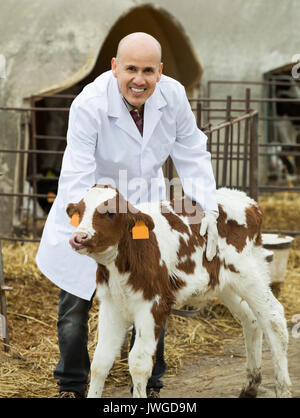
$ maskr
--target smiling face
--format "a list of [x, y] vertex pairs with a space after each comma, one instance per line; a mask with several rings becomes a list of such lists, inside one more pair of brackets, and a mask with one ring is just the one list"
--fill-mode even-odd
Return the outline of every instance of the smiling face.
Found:
[[145, 34], [132, 34], [121, 40], [118, 50], [117, 57], [112, 59], [112, 69], [113, 75], [117, 78], [120, 91], [128, 103], [140, 110], [146, 101], [153, 93], [157, 83], [161, 77], [163, 65], [161, 62], [161, 52], [160, 47], [157, 41], [149, 35]]

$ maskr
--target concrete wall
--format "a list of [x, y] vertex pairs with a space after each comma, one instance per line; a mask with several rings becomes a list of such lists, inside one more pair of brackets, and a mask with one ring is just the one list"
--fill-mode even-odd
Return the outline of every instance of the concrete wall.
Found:
[[[148, 0], [87, 0], [83, 2], [79, 0], [7, 0], [1, 2], [0, 53], [6, 56], [7, 64], [7, 79], [1, 82], [0, 103], [9, 105], [20, 101], [20, 97], [25, 97], [55, 85], [59, 85], [82, 69], [83, 65], [92, 66], [109, 30], [120, 16], [133, 7], [149, 4]], [[185, 0], [157, 0], [153, 3], [165, 9], [179, 21], [190, 39], [204, 69], [204, 81], [214, 78], [221, 79], [260, 79], [263, 72], [291, 61], [292, 56], [298, 53], [298, 26], [300, 11], [298, 0], [253, 0], [249, 1], [239, 0]]]
[[253, 79], [260, 79], [263, 72], [290, 62], [293, 55], [299, 52], [299, 43], [298, 24], [300, 15], [299, 0], [253, 0], [249, 1], [239, 0], [217, 0], [209, 2], [205, 0], [196, 0], [181, 2], [170, 0], [165, 0], [158, 3], [178, 17], [194, 44], [195, 49], [204, 68], [204, 79], [228, 79], [232, 80]]
[[[24, 104], [24, 98], [49, 90], [55, 91], [73, 84], [87, 75], [92, 69], [96, 61], [100, 50], [110, 29], [122, 15], [132, 8], [149, 4], [149, 0], [51, 0], [5, 0], [0, 3], [0, 53], [6, 57], [6, 79], [0, 78], [0, 106], [20, 106]], [[291, 62], [293, 55], [299, 53], [298, 30], [300, 11], [298, 0], [210, 0], [158, 0], [154, 3], [163, 8], [177, 19], [190, 39], [196, 54], [204, 70], [202, 80], [204, 86], [208, 79], [240, 80], [261, 80], [263, 72]], [[19, 139], [19, 118], [17, 113], [7, 115], [0, 111], [0, 148], [17, 148]], [[15, 177], [16, 157], [11, 155], [0, 155], [0, 172], [6, 172], [0, 179], [0, 190], [12, 190]], [[11, 225], [11, 206], [7, 197], [0, 206], [0, 233], [9, 232]], [[243, 90], [218, 88], [214, 92], [214, 96], [223, 97], [228, 94], [243, 95]]]

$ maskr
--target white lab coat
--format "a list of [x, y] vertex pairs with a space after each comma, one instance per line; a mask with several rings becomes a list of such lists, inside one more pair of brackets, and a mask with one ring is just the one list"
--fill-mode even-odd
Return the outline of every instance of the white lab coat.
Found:
[[[131, 203], [135, 204], [144, 201], [165, 199], [165, 184], [161, 167], [170, 154], [181, 180], [199, 177], [195, 187], [188, 179], [184, 188], [187, 195], [196, 201], [206, 210], [217, 210], [214, 179], [210, 155], [206, 150], [206, 136], [198, 129], [183, 87], [180, 83], [166, 76], [162, 76], [150, 98], [146, 101], [144, 111], [144, 130], [141, 136], [120, 94], [116, 78], [108, 71], [97, 78], [83, 89], [73, 102], [70, 111], [66, 150], [64, 154], [57, 195], [46, 222], [36, 259], [38, 266], [43, 273], [60, 288], [89, 301], [96, 288], [96, 262], [87, 256], [74, 253], [69, 244], [69, 238], [76, 229], [69, 224], [66, 208], [69, 202], [78, 202], [89, 188], [95, 184], [114, 184]], [[134, 178], [141, 178], [148, 183], [146, 187], [134, 190], [132, 182]], [[153, 188], [150, 183], [153, 178], [157, 179]], [[127, 183], [131, 185], [132, 189], [126, 190]], [[138, 197], [137, 190], [142, 191]]]

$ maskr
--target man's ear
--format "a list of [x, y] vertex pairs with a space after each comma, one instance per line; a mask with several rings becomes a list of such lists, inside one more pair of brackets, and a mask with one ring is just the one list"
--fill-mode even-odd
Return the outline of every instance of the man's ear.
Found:
[[163, 63], [161, 62], [159, 66], [157, 81], [158, 83], [160, 80], [162, 75], [163, 67]]
[[71, 204], [68, 204], [66, 211], [69, 217], [71, 218], [74, 214], [75, 213], [77, 212], [76, 205], [73, 203], [69, 203]]
[[117, 61], [115, 57], [113, 57], [111, 61], [111, 66], [112, 72], [115, 78], [117, 78]]

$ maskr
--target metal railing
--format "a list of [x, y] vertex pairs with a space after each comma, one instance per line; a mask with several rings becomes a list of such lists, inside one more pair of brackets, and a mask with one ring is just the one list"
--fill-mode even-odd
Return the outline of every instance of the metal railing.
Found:
[[[258, 152], [257, 135], [258, 112], [250, 109], [250, 93], [247, 89], [245, 106], [238, 109], [231, 107], [234, 100], [228, 96], [226, 100], [225, 116], [221, 124], [203, 124], [205, 112], [211, 111], [220, 113], [224, 110], [210, 105], [210, 108], [204, 107], [205, 99], [191, 100], [191, 106], [195, 114], [198, 125], [208, 136], [207, 147], [211, 154], [217, 187], [234, 187], [245, 191], [257, 200], [258, 194], [257, 171], [258, 161], [257, 156]], [[22, 112], [28, 118], [30, 129], [30, 146], [26, 150], [21, 140], [21, 149], [0, 149], [0, 153], [16, 153], [29, 156], [32, 172], [30, 177], [32, 185], [32, 192], [24, 192], [21, 186], [25, 179], [19, 178], [20, 189], [15, 193], [4, 193], [0, 192], [0, 196], [8, 196], [19, 199], [19, 204], [25, 198], [33, 202], [32, 217], [32, 227], [31, 236], [18, 235], [12, 236], [6, 236], [0, 235], [0, 239], [13, 241], [34, 242], [39, 242], [40, 236], [37, 225], [39, 221], [43, 221], [46, 217], [39, 217], [37, 211], [37, 202], [39, 198], [47, 199], [49, 195], [38, 193], [38, 182], [40, 178], [37, 167], [37, 156], [51, 154], [62, 155], [64, 151], [51, 151], [39, 149], [39, 143], [46, 139], [64, 141], [66, 137], [42, 134], [37, 131], [37, 112], [68, 112], [70, 107], [48, 107], [36, 106], [36, 97], [32, 97], [29, 106], [20, 108], [11, 107], [7, 108], [0, 107], [0, 111]], [[166, 176], [170, 181], [174, 176], [174, 167], [170, 157], [164, 167]], [[52, 96], [37, 96], [41, 98], [71, 98], [76, 97], [71, 95], [56, 95]], [[171, 187], [171, 199], [174, 191]], [[215, 100], [210, 98], [210, 103]], [[237, 111], [238, 115], [234, 116]]]
[[[257, 138], [258, 112], [250, 109], [249, 101], [246, 98], [246, 105], [244, 108], [232, 109], [232, 99], [229, 95], [226, 100], [225, 114], [222, 123], [213, 125], [209, 123], [203, 124], [204, 116], [204, 112], [211, 111], [224, 112], [224, 109], [209, 107], [211, 108], [203, 107], [203, 102], [205, 103], [207, 99], [197, 99], [191, 100], [191, 105], [196, 117], [198, 126], [207, 136], [207, 148], [211, 156], [217, 188], [222, 187], [233, 187], [246, 192], [254, 199], [258, 199], [258, 179], [257, 175], [258, 167], [258, 147]], [[174, 176], [174, 167], [170, 157], [167, 162], [167, 177], [170, 181]], [[250, 92], [246, 90], [246, 97], [250, 97]], [[238, 112], [240, 115], [233, 116], [232, 112]], [[171, 187], [171, 199], [174, 194]]]
[[[206, 91], [206, 98], [202, 99], [204, 103], [202, 117], [208, 125], [215, 123], [220, 117], [210, 109], [211, 104], [215, 102], [213, 95], [213, 86], [216, 85], [219, 91], [219, 86], [230, 86], [231, 89], [239, 86], [243, 88], [248, 85], [246, 98], [236, 98], [231, 101], [236, 106], [244, 105], [247, 107], [256, 107], [259, 114], [259, 127], [260, 137], [258, 143], [258, 150], [259, 168], [268, 167], [271, 159], [275, 157], [278, 160], [291, 157], [295, 159], [295, 174], [292, 179], [284, 166], [286, 180], [278, 178], [274, 180], [271, 179], [271, 173], [266, 171], [265, 179], [259, 181], [258, 190], [258, 194], [267, 193], [268, 195], [278, 192], [300, 193], [300, 169], [299, 165], [300, 155], [300, 116], [282, 116], [277, 113], [276, 108], [277, 105], [285, 105], [300, 106], [300, 98], [264, 97], [251, 97], [254, 91], [249, 88], [258, 87], [264, 89], [264, 96], [268, 96], [268, 94], [275, 94], [276, 87], [285, 88], [296, 86], [300, 86], [300, 80], [296, 80], [286, 77], [290, 80], [277, 80], [257, 82], [255, 81], [232, 81], [214, 80], [208, 81]], [[297, 125], [298, 137], [298, 142], [292, 141], [293, 140], [281, 142], [278, 139], [278, 123], [287, 121]], [[267, 231], [269, 232], [290, 235], [300, 235], [300, 230], [274, 229]], [[217, 99], [219, 104], [226, 104], [227, 98]], [[226, 112], [226, 108], [224, 106], [221, 111]], [[265, 89], [272, 89], [270, 93]], [[258, 95], [262, 95], [261, 91]]]

